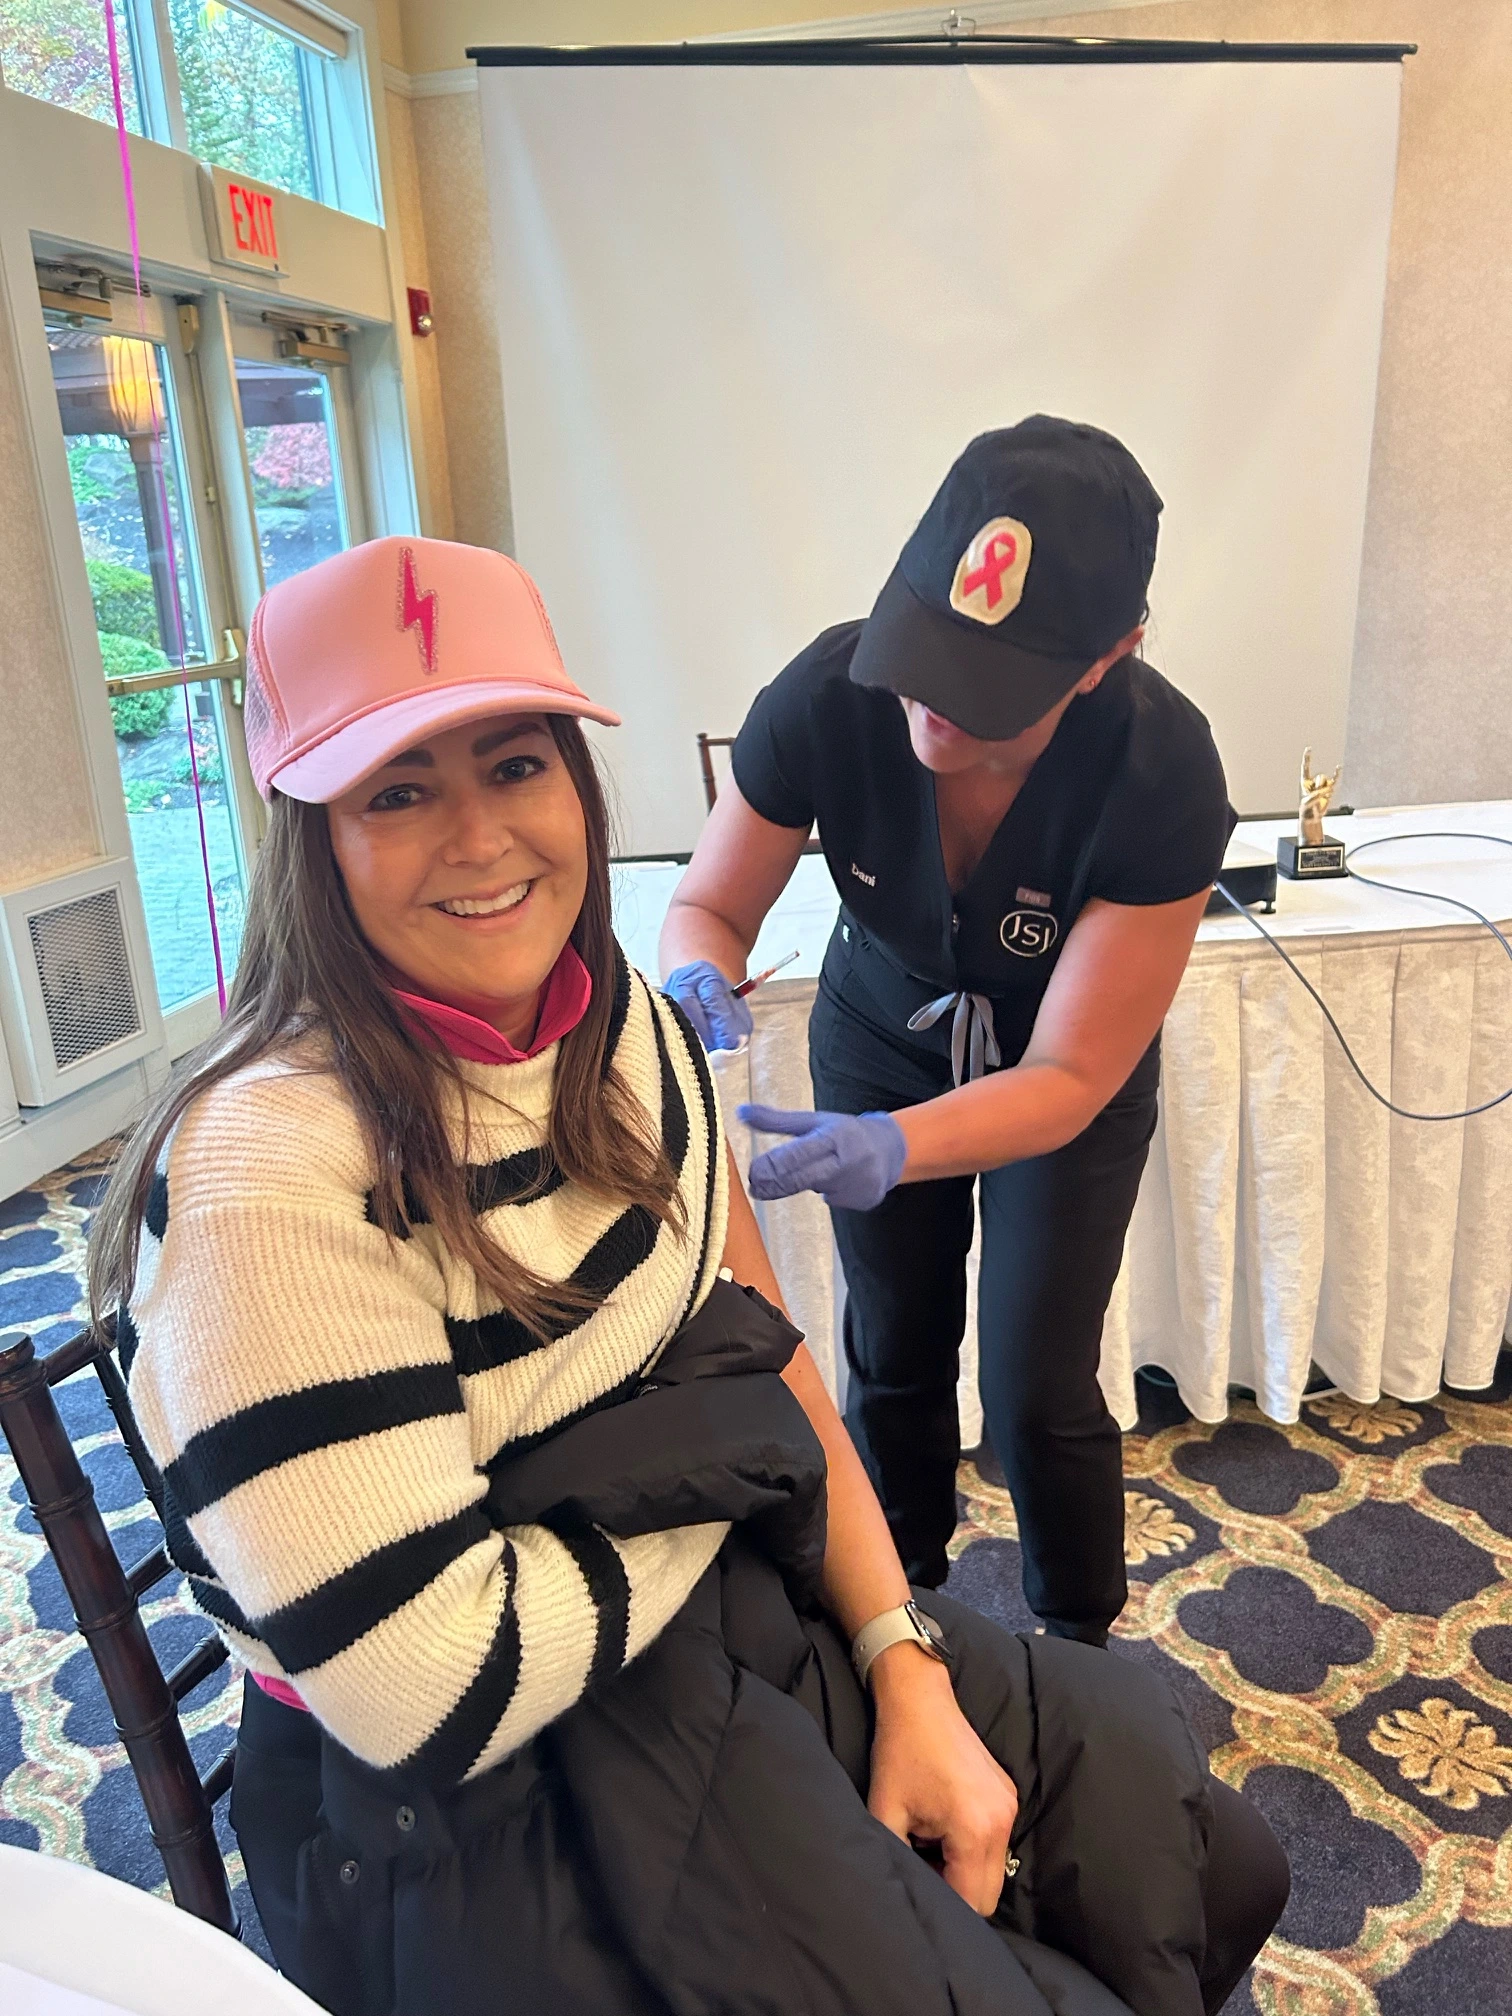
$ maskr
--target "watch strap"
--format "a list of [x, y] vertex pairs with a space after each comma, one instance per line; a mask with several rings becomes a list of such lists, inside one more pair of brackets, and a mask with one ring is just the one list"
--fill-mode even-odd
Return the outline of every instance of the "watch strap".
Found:
[[859, 1682], [865, 1688], [871, 1666], [882, 1652], [901, 1642], [914, 1642], [931, 1657], [944, 1663], [943, 1635], [932, 1619], [927, 1618], [914, 1601], [910, 1600], [873, 1618], [856, 1634], [851, 1651], [852, 1662]]

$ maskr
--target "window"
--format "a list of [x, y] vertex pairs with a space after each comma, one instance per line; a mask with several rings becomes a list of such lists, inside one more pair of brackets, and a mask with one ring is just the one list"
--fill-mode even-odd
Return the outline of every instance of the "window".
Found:
[[[110, 701], [122, 784], [162, 1008], [167, 1011], [213, 989], [215, 978], [190, 752], [190, 732], [198, 770], [223, 963], [228, 976], [236, 962], [242, 918], [242, 879], [228, 799], [219, 694], [215, 681], [193, 679], [193, 666], [206, 664], [209, 629], [196, 543], [184, 513], [184, 451], [172, 380], [162, 343], [133, 336], [50, 323], [47, 339], [106, 678], [132, 682]], [[187, 680], [172, 673], [181, 664], [191, 668]]]
[[[115, 113], [104, 12], [101, 0], [0, 0], [0, 69], [9, 88], [114, 124]], [[121, 64], [123, 108], [130, 131], [144, 133], [139, 92], [134, 10], [122, 0], [112, 0]]]
[[305, 54], [293, 40], [233, 7], [208, 0], [168, 0], [189, 150], [206, 162], [237, 171], [298, 195], [316, 198], [317, 186], [302, 58]]
[[[294, 0], [112, 0], [122, 69], [123, 100], [129, 128], [162, 142], [183, 145], [200, 159], [375, 222], [379, 221], [370, 114], [358, 37]], [[0, 68], [9, 87], [112, 123], [114, 110], [102, 0], [0, 0]]]
[[338, 455], [329, 384], [321, 373], [302, 365], [237, 361], [237, 376], [265, 584], [268, 588], [343, 549], [351, 542], [338, 475]]

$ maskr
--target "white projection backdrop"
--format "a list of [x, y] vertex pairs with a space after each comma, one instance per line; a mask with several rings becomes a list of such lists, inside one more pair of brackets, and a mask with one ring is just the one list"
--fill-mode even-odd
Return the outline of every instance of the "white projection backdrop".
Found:
[[1209, 713], [1241, 812], [1287, 807], [1305, 742], [1330, 766], [1341, 756], [1356, 607], [1396, 154], [1401, 66], [1391, 61], [1089, 65], [483, 67], [480, 75], [518, 558], [538, 577], [571, 672], [627, 723], [599, 737], [620, 783], [629, 853], [690, 848], [704, 816], [694, 736], [734, 732], [756, 691], [821, 628], [864, 613], [954, 455], [974, 433], [1039, 410], [1093, 422], [1123, 438], [1166, 500], [1147, 655]]

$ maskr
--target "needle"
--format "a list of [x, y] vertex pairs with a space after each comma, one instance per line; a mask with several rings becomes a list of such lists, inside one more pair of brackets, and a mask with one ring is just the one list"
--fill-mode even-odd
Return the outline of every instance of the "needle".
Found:
[[732, 991], [737, 998], [742, 998], [770, 979], [778, 972], [799, 958], [800, 954], [796, 948], [774, 964], [736, 986]]

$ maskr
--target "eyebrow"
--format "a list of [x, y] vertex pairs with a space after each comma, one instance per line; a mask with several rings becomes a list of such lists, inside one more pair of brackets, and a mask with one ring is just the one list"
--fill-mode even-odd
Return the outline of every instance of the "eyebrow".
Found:
[[[519, 722], [478, 739], [472, 746], [471, 753], [474, 758], [479, 758], [512, 741], [531, 734], [550, 734], [539, 722], [532, 719]], [[416, 748], [401, 752], [390, 758], [383, 768], [388, 769], [400, 766], [435, 768], [434, 758], [428, 749]]]

